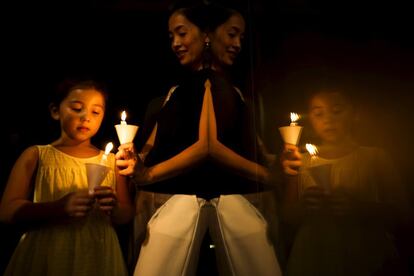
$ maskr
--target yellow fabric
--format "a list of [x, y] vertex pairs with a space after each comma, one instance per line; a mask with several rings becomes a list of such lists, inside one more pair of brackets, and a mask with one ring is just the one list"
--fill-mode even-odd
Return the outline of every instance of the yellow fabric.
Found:
[[311, 167], [330, 164], [332, 167], [328, 181], [330, 188], [333, 192], [341, 190], [350, 194], [354, 198], [364, 202], [381, 202], [396, 203], [400, 201], [399, 194], [396, 194], [393, 188], [399, 180], [395, 169], [390, 159], [382, 149], [371, 147], [358, 147], [355, 151], [341, 158], [335, 159], [326, 159], [319, 157], [312, 159], [309, 154], [304, 154], [303, 159], [303, 165], [299, 179], [299, 191], [301, 198], [306, 188], [318, 185], [315, 181], [310, 172]]
[[[291, 276], [329, 276], [334, 275], [338, 276], [355, 275], [363, 276], [368, 275], [390, 275], [381, 270], [397, 267], [399, 262], [397, 250], [389, 233], [381, 221], [357, 216], [361, 210], [357, 209], [347, 216], [335, 216], [323, 213], [306, 217], [297, 232], [288, 263], [286, 275]], [[303, 158], [303, 165], [299, 179], [299, 194], [301, 198], [306, 188], [320, 184], [311, 176], [311, 167], [331, 164], [331, 171], [326, 175], [328, 186], [332, 193], [341, 191], [353, 200], [363, 203], [383, 202], [394, 203], [398, 202], [397, 195], [391, 190], [397, 183], [397, 176], [389, 159], [382, 150], [368, 147], [360, 147], [351, 153], [341, 158], [335, 159], [326, 159], [319, 157], [313, 159], [306, 153]]]
[[[57, 275], [61, 276], [68, 275], [127, 275], [126, 267], [123, 258], [118, 239], [109, 218], [95, 207], [86, 218], [78, 219], [65, 223], [43, 226], [25, 233], [22, 237], [12, 257], [4, 275]], [[70, 192], [88, 188], [85, 163], [101, 163], [103, 152], [92, 158], [77, 158], [66, 154], [49, 145], [44, 146], [38, 146], [39, 154], [39, 163], [36, 178], [34, 198], [34, 202], [44, 202], [57, 200]], [[105, 165], [111, 168], [101, 184], [115, 188], [116, 179], [114, 170], [115, 163], [114, 155], [110, 154]]]

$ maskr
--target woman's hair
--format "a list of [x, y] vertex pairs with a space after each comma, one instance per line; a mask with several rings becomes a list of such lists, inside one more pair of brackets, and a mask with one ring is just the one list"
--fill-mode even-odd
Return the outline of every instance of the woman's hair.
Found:
[[84, 79], [67, 78], [58, 84], [50, 101], [50, 106], [59, 106], [62, 101], [73, 91], [77, 89], [93, 89], [100, 92], [103, 96], [106, 103], [108, 99], [108, 94], [105, 86], [97, 81], [89, 79], [83, 80]]
[[[212, 1], [207, 0], [201, 1], [181, 0], [169, 6], [169, 14], [168, 18], [177, 13], [183, 15], [186, 19], [199, 28], [202, 32], [211, 33], [215, 31], [220, 26], [226, 22], [232, 15], [238, 14], [244, 18], [242, 10], [238, 5], [232, 4], [228, 1], [223, 0], [217, 3]], [[206, 46], [203, 52], [203, 68], [207, 68], [211, 67], [212, 57], [211, 49], [206, 45]]]
[[208, 27], [208, 20], [209, 16], [207, 6], [204, 1], [181, 0], [174, 3], [169, 6], [168, 19], [175, 13], [183, 14], [186, 18], [188, 20], [195, 25], [202, 31], [206, 31]]
[[169, 17], [175, 13], [180, 13], [186, 17], [189, 21], [198, 27], [202, 31], [208, 32], [212, 32], [216, 30], [219, 26], [225, 23], [232, 15], [236, 14], [240, 14], [244, 18], [245, 18], [243, 10], [235, 5], [228, 3], [230, 1], [213, 2], [215, 1], [200, 1], [182, 0], [170, 5], [169, 12]]
[[238, 8], [234, 5], [230, 5], [223, 3], [219, 2], [221, 3], [210, 3], [207, 7], [208, 19], [208, 23], [206, 31], [214, 32], [217, 28], [223, 24], [232, 16], [236, 14], [242, 16], [245, 20], [245, 16], [243, 11], [242, 13], [242, 9]]

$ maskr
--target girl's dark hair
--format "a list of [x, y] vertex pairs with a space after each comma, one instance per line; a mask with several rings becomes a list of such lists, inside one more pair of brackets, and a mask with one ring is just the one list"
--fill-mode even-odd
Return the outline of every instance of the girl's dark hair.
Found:
[[93, 89], [100, 92], [103, 96], [106, 103], [108, 99], [108, 94], [106, 88], [103, 83], [94, 80], [88, 79], [85, 80], [69, 78], [64, 80], [56, 86], [55, 92], [52, 96], [50, 103], [51, 106], [59, 106], [62, 101], [69, 95], [69, 93], [77, 89]]
[[328, 86], [324, 86], [318, 87], [311, 91], [307, 91], [306, 100], [306, 111], [310, 106], [311, 102], [313, 98], [319, 95], [324, 94], [329, 94], [336, 93], [340, 95], [346, 102], [352, 108], [354, 108], [355, 104], [353, 95], [349, 91], [347, 88], [341, 86], [335, 85], [332, 85]]

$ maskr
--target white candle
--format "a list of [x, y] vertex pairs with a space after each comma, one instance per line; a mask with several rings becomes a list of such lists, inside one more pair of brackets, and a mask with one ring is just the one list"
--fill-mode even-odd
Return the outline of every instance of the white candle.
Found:
[[105, 150], [105, 155], [108, 155], [113, 148], [113, 144], [114, 143], [110, 142], [106, 145]]
[[128, 124], [125, 120], [127, 116], [125, 111], [123, 111], [121, 115], [121, 120], [120, 124], [116, 124], [115, 127], [120, 143], [123, 144], [132, 142], [135, 136], [138, 129], [138, 126], [132, 124]]
[[110, 142], [106, 145], [105, 150], [105, 151], [102, 157], [102, 161], [101, 159], [102, 162], [106, 161], [108, 156], [110, 152], [113, 148], [113, 144], [114, 143]]
[[291, 121], [290, 126], [296, 126], [298, 125], [297, 120], [301, 117], [296, 113], [291, 112], [290, 115]]
[[299, 120], [300, 116], [296, 113], [291, 112], [290, 115], [291, 121], [290, 125], [279, 127], [279, 130], [284, 142], [288, 144], [296, 145], [300, 142], [299, 141], [303, 127], [298, 125], [297, 120]]
[[124, 110], [121, 115], [121, 120], [120, 124], [123, 125], [127, 125], [126, 120], [125, 122], [126, 118], [126, 113]]

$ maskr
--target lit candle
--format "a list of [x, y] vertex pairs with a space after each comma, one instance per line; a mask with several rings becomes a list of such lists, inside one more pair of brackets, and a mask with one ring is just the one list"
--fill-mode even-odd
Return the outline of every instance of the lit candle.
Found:
[[305, 146], [311, 157], [310, 163], [312, 167], [312, 163], [314, 163], [316, 161], [318, 150], [316, 146], [312, 144], [307, 143]]
[[113, 144], [114, 143], [110, 142], [106, 145], [105, 150], [105, 151], [102, 157], [101, 163], [105, 162], [106, 161], [108, 156], [110, 152], [113, 148]]
[[297, 120], [301, 117], [296, 113], [291, 112], [290, 115], [291, 121], [290, 126], [296, 126], [298, 125]]
[[113, 148], [113, 144], [114, 143], [110, 142], [106, 145], [105, 150], [105, 155], [107, 156]]
[[121, 144], [124, 144], [132, 142], [136, 134], [138, 129], [138, 125], [129, 124], [125, 121], [126, 117], [127, 116], [125, 111], [124, 110], [121, 114], [121, 120], [120, 124], [115, 125], [116, 130], [119, 140]]
[[290, 115], [291, 121], [290, 125], [286, 126], [279, 127], [279, 130], [284, 142], [288, 144], [297, 145], [298, 145], [302, 130], [303, 127], [298, 125], [297, 120], [299, 120], [300, 116], [296, 113], [291, 112]]
[[121, 114], [121, 120], [120, 124], [123, 125], [127, 125], [126, 120], [125, 122], [126, 118], [126, 111], [123, 111]]

